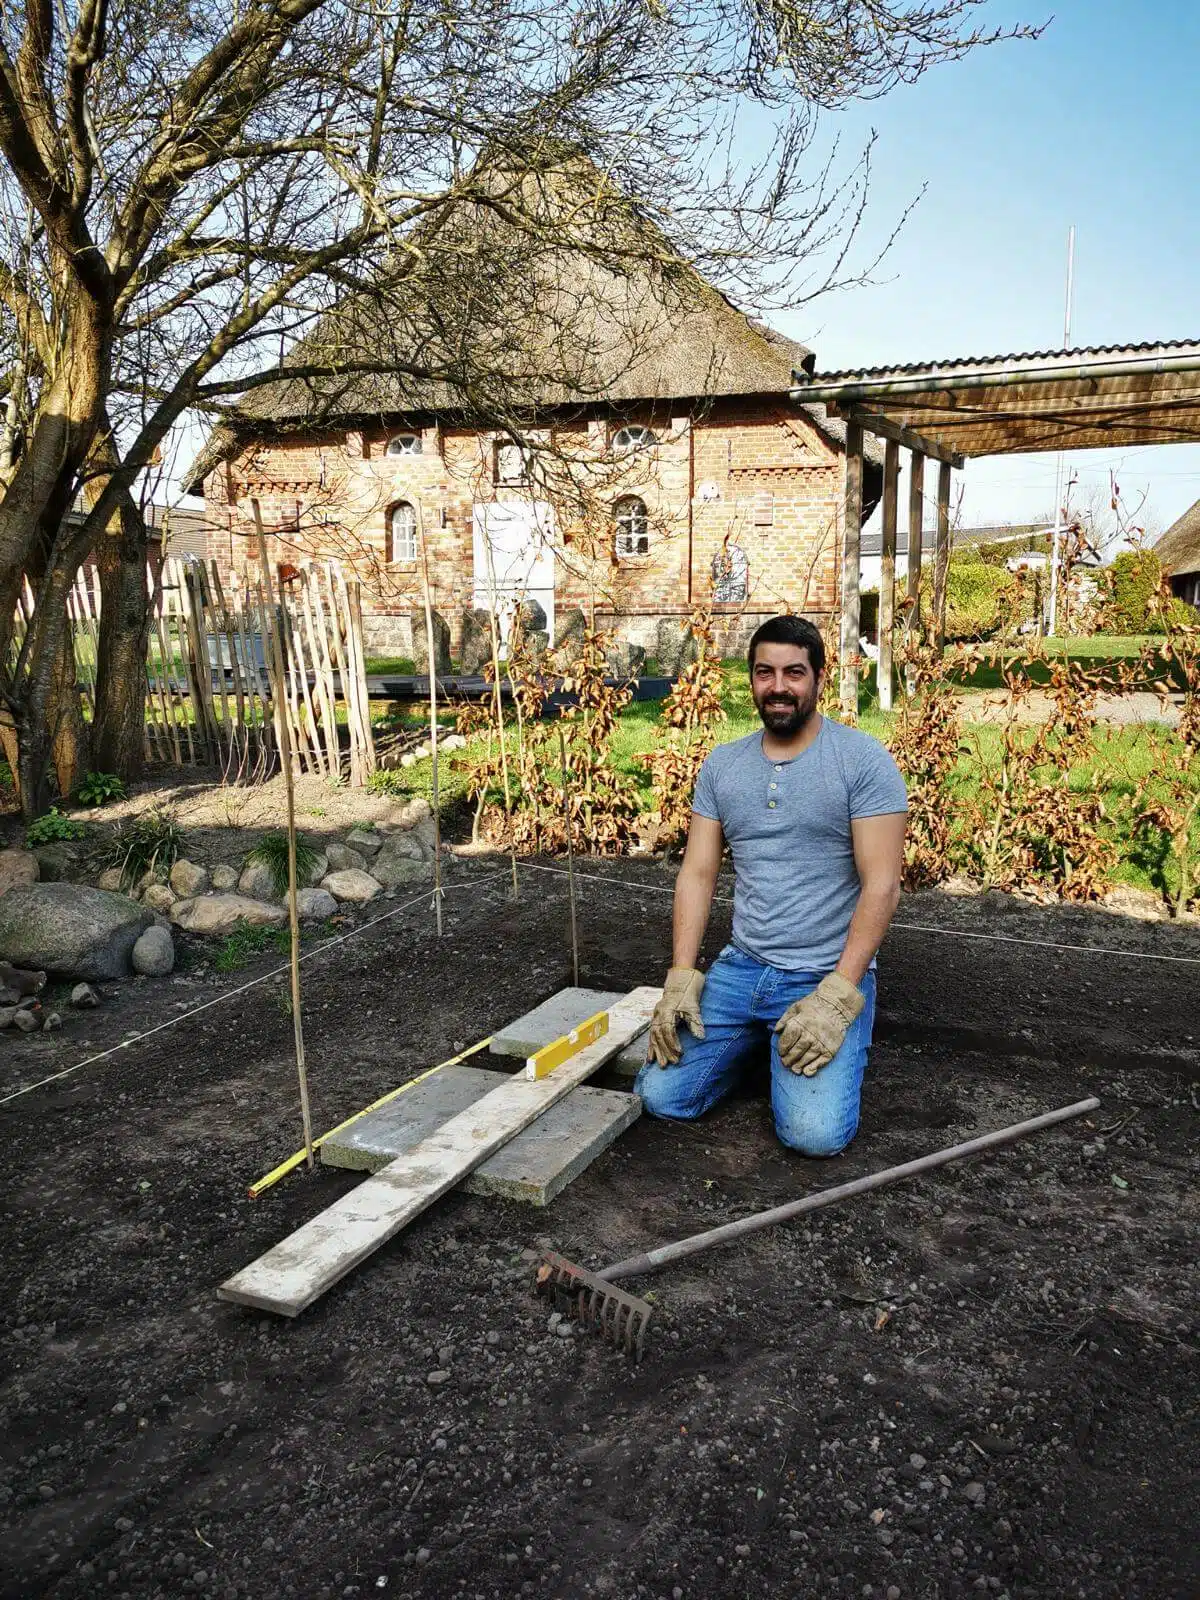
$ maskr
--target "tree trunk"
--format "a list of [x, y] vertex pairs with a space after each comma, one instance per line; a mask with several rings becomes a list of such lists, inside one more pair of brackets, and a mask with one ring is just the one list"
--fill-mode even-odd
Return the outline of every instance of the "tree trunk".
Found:
[[146, 674], [145, 667], [150, 616], [146, 575], [147, 535], [143, 517], [131, 498], [125, 495], [120, 510], [94, 548], [100, 579], [101, 605], [94, 723], [92, 733], [92, 760], [95, 770], [131, 780], [139, 775], [144, 758]]

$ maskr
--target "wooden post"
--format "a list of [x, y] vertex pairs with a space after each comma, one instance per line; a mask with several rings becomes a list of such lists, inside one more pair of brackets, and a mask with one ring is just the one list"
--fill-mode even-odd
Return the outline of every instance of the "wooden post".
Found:
[[573, 984], [577, 989], [579, 985], [579, 959], [575, 879], [573, 863], [572, 829], [568, 780], [568, 764], [565, 737], [560, 723], [558, 729], [563, 791], [563, 808], [568, 864], [571, 938], [573, 970]]
[[439, 796], [439, 757], [437, 711], [437, 678], [432, 606], [429, 582], [426, 545], [420, 501], [417, 497], [416, 509], [417, 527], [420, 544], [423, 603], [425, 619], [429, 680], [430, 741], [432, 769], [432, 809], [435, 833], [434, 852], [434, 892], [436, 927], [437, 936], [441, 938], [443, 931], [441, 873], [441, 850]]
[[300, 942], [297, 891], [296, 832], [291, 743], [285, 696], [282, 650], [263, 523], [258, 498], [251, 501], [257, 536], [259, 553], [268, 610], [270, 647], [269, 670], [273, 672], [272, 697], [277, 709], [277, 726], [287, 802], [288, 852], [288, 895], [291, 955], [291, 994], [295, 1050], [307, 1166], [314, 1167], [313, 1141], [302, 1024], [299, 961]]
[[895, 569], [899, 460], [899, 444], [890, 439], [886, 442], [882, 507], [881, 571], [878, 616], [878, 643], [877, 688], [880, 710], [888, 711], [893, 706], [893, 644], [895, 609]]
[[510, 833], [511, 871], [512, 896], [515, 902], [519, 897], [515, 839], [513, 832], [511, 795], [501, 693], [499, 649], [499, 633], [497, 615], [498, 597], [490, 535], [485, 523], [483, 533], [489, 584], [489, 618], [494, 680], [494, 701], [500, 752], [506, 815]]
[[[906, 637], [917, 641], [921, 635], [920, 595], [923, 543], [924, 500], [924, 475], [925, 457], [923, 453], [914, 451], [911, 456], [910, 465], [908, 516], [907, 585], [906, 597], [909, 603], [907, 612]], [[914, 676], [911, 667], [906, 674], [906, 689], [909, 694], [913, 692]]]
[[950, 549], [950, 497], [952, 468], [948, 462], [941, 462], [939, 469], [937, 500], [937, 524], [932, 607], [931, 631], [935, 648], [940, 651], [944, 643], [946, 608], [946, 594]]
[[863, 432], [861, 424], [850, 420], [846, 425], [846, 440], [840, 650], [840, 709], [849, 720], [856, 721], [858, 706], [858, 673], [856, 661], [859, 651], [860, 613], [860, 549], [862, 516]]

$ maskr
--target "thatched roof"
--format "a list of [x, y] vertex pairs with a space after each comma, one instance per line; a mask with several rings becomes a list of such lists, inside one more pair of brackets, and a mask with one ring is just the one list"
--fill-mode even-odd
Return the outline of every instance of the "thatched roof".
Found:
[[[544, 223], [562, 203], [564, 182], [544, 180], [532, 203], [521, 193], [529, 228], [512, 228], [474, 206], [463, 216], [441, 222], [432, 248], [398, 255], [394, 275], [343, 297], [281, 363], [279, 378], [243, 394], [238, 423], [218, 429], [186, 473], [186, 486], [194, 492], [214, 465], [246, 439], [331, 427], [390, 425], [403, 418], [436, 417], [493, 426], [577, 409], [769, 394], [784, 396], [814, 363], [812, 351], [747, 316], [674, 254], [660, 230], [588, 169], [586, 205], [578, 205], [577, 173], [565, 182], [573, 203], [567, 232]], [[844, 427], [826, 420], [823, 407], [805, 407], [832, 440], [844, 444]]]
[[1158, 558], [1165, 574], [1174, 576], [1200, 572], [1200, 500], [1197, 500], [1154, 544], [1153, 551]]

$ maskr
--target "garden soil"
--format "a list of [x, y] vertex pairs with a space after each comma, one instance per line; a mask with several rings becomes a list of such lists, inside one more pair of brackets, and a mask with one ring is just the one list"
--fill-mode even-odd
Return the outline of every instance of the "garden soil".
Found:
[[[245, 1186], [295, 1148], [300, 1127], [283, 978], [268, 981], [4, 1107], [0, 1597], [201, 1596], [240, 1600], [558, 1596], [730, 1597], [831, 1595], [920, 1600], [965, 1596], [1178, 1600], [1198, 1594], [1195, 1137], [1200, 1058], [1196, 965], [1137, 959], [1138, 952], [1200, 958], [1200, 932], [991, 897], [963, 900], [908, 896], [880, 959], [881, 1009], [859, 1136], [844, 1157], [822, 1164], [788, 1153], [773, 1140], [761, 1079], [698, 1124], [641, 1121], [546, 1210], [450, 1195], [293, 1323], [219, 1303], [215, 1286], [355, 1183], [347, 1173], [297, 1174], [252, 1203]], [[305, 964], [304, 1007], [315, 1120], [326, 1127], [570, 982], [564, 878], [524, 869], [516, 905], [497, 858], [455, 861], [440, 943], [426, 906], [411, 908]], [[692, 1259], [638, 1285], [657, 1307], [645, 1362], [636, 1368], [594, 1338], [554, 1325], [529, 1288], [542, 1245], [596, 1265], [1093, 1094], [1103, 1103], [1092, 1118]], [[2, 1094], [242, 985], [271, 962], [221, 978], [196, 949], [172, 979], [106, 987], [102, 1010], [67, 1014], [62, 1032], [0, 1041]], [[583, 981], [606, 988], [658, 980], [667, 959], [671, 872], [636, 861], [591, 863], [581, 911]], [[708, 942], [711, 956], [728, 933], [722, 905]]]

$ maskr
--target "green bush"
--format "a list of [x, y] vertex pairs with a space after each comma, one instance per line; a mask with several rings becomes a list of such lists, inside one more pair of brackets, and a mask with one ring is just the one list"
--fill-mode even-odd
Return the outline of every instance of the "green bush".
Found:
[[[1004, 568], [987, 564], [972, 554], [950, 560], [947, 572], [945, 637], [949, 641], [972, 641], [990, 638], [1002, 631], [1016, 619], [1020, 604], [1021, 588], [1020, 580]], [[922, 616], [927, 619], [931, 614], [933, 573], [928, 567], [922, 574], [921, 593]]]
[[68, 841], [80, 839], [86, 833], [83, 825], [64, 816], [53, 806], [48, 812], [33, 821], [26, 832], [26, 845], [31, 849], [57, 841]]
[[1152, 550], [1129, 550], [1116, 556], [1104, 574], [1105, 594], [1102, 610], [1103, 622], [1106, 631], [1118, 634], [1162, 633], [1165, 628], [1163, 618], [1154, 604], [1163, 583], [1162, 564]]
[[124, 821], [117, 830], [105, 857], [109, 864], [120, 867], [123, 884], [134, 886], [150, 871], [165, 879], [181, 851], [182, 835], [178, 823], [170, 812], [160, 810]]
[[127, 793], [124, 781], [118, 775], [93, 772], [89, 772], [79, 786], [77, 793], [80, 803], [91, 806], [101, 806], [109, 802], [124, 799]]
[[[247, 862], [264, 864], [270, 872], [274, 889], [281, 896], [287, 892], [289, 885], [289, 854], [287, 833], [282, 830], [272, 830], [247, 854]], [[296, 867], [298, 884], [304, 885], [309, 879], [317, 862], [317, 851], [299, 834], [296, 840]]]

